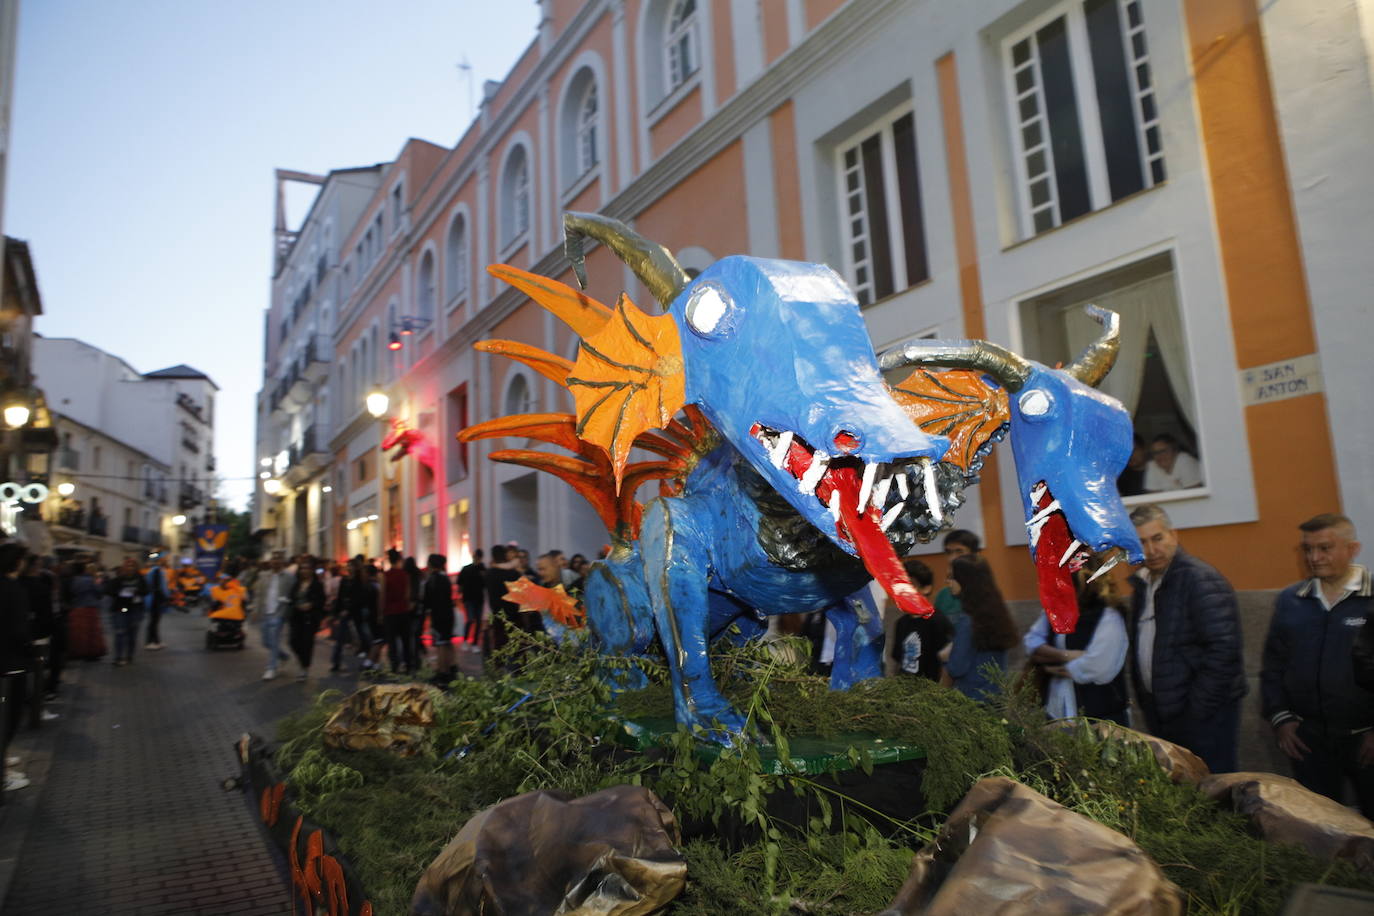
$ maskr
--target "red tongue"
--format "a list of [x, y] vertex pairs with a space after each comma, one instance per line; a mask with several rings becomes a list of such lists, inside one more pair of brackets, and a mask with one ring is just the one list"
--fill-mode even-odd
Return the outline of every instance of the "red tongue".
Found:
[[[816, 496], [827, 505], [832, 492], [839, 491], [841, 519], [837, 524], [838, 534], [854, 543], [860, 557], [869, 572], [883, 587], [902, 611], [925, 617], [934, 614], [934, 608], [910, 581], [890, 542], [880, 527], [881, 515], [878, 509], [871, 507], [860, 516], [857, 509], [860, 486], [859, 475], [852, 467], [827, 469], [815, 489]], [[796, 477], [802, 478], [814, 457], [808, 449], [794, 441], [784, 459], [785, 468]]]
[[853, 542], [866, 569], [883, 587], [902, 612], [928, 617], [936, 610], [911, 582], [885, 533], [880, 528], [881, 514], [871, 506], [862, 513], [857, 512], [860, 477], [854, 468], [844, 467], [829, 470], [818, 485], [817, 496], [828, 503], [832, 492], [838, 492], [841, 518], [836, 528], [841, 537], [847, 537]]
[[[1068, 527], [1062, 512], [1055, 511], [1043, 524], [1034, 552], [1038, 580], [1040, 601], [1055, 633], [1068, 634], [1075, 629], [1078, 616], [1076, 593], [1068, 563], [1061, 567], [1058, 563], [1072, 541]], [[1047, 489], [1035, 508], [1038, 512], [1054, 499]]]

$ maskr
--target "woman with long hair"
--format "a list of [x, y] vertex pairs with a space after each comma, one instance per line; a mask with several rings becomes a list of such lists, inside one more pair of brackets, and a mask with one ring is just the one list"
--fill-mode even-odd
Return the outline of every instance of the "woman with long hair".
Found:
[[1095, 557], [1074, 573], [1079, 613], [1075, 630], [1068, 634], [1052, 634], [1047, 618], [1042, 615], [1025, 635], [1023, 641], [1029, 660], [1050, 677], [1045, 692], [1045, 711], [1051, 719], [1079, 716], [1110, 720], [1124, 726], [1128, 725], [1128, 699], [1124, 669], [1128, 648], [1128, 638], [1122, 611], [1125, 604], [1113, 580], [1107, 575], [1088, 581], [1102, 564]]
[[107, 647], [100, 619], [100, 610], [103, 593], [97, 578], [98, 568], [95, 563], [84, 563], [69, 581], [68, 594], [71, 607], [68, 616], [68, 653], [71, 658], [96, 659], [106, 655]]
[[1007, 652], [1017, 641], [1016, 627], [997, 586], [990, 567], [981, 557], [973, 554], [957, 556], [951, 561], [948, 575], [951, 592], [959, 598], [964, 614], [956, 621], [954, 636], [946, 650], [946, 669], [956, 689], [973, 699], [981, 701], [997, 691], [997, 685], [987, 676], [986, 667], [990, 664], [1000, 671], [1006, 671]]

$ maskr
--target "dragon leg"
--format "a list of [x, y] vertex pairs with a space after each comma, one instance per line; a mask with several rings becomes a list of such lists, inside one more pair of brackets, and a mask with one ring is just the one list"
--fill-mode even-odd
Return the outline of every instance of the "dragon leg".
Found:
[[683, 500], [657, 498], [645, 510], [641, 534], [641, 548], [649, 597], [672, 681], [676, 722], [689, 728], [701, 728], [725, 744], [744, 731], [745, 720], [723, 696], [711, 676], [709, 661], [709, 612], [708, 577], [710, 539]]
[[869, 588], [865, 586], [826, 609], [826, 618], [835, 627], [836, 633], [831, 682], [831, 689], [846, 689], [861, 680], [883, 676], [883, 662], [884, 631], [882, 618], [876, 607]]
[[[607, 656], [644, 656], [651, 646], [655, 635], [653, 621], [647, 610], [649, 603], [639, 553], [635, 551], [621, 557], [616, 557], [594, 564], [588, 573], [583, 599], [589, 628], [600, 653]], [[608, 666], [606, 680], [616, 691], [637, 689], [646, 685], [647, 678], [640, 669]]]

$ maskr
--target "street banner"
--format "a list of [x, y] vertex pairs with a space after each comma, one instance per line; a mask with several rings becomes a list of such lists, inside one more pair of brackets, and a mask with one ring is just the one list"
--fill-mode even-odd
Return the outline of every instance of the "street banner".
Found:
[[220, 572], [228, 539], [228, 524], [202, 524], [195, 527], [193, 533], [195, 545], [194, 566], [209, 580], [213, 580]]

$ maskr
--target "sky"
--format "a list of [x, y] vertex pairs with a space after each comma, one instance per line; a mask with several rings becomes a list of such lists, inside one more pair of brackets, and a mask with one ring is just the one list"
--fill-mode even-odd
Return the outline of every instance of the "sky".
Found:
[[[48, 337], [76, 337], [121, 357], [142, 373], [186, 362], [219, 385], [214, 449], [225, 502], [244, 509], [254, 473], [255, 396], [261, 383], [263, 311], [269, 303], [276, 167], [315, 173], [391, 160], [410, 136], [452, 147], [469, 124], [484, 80], [502, 80], [537, 32], [537, 0], [406, 0], [386, 4], [361, 0], [178, 0], [21, 0], [4, 222], [4, 234], [29, 241], [44, 307], [35, 329]], [[313, 192], [288, 199], [293, 224], [303, 218]]]

